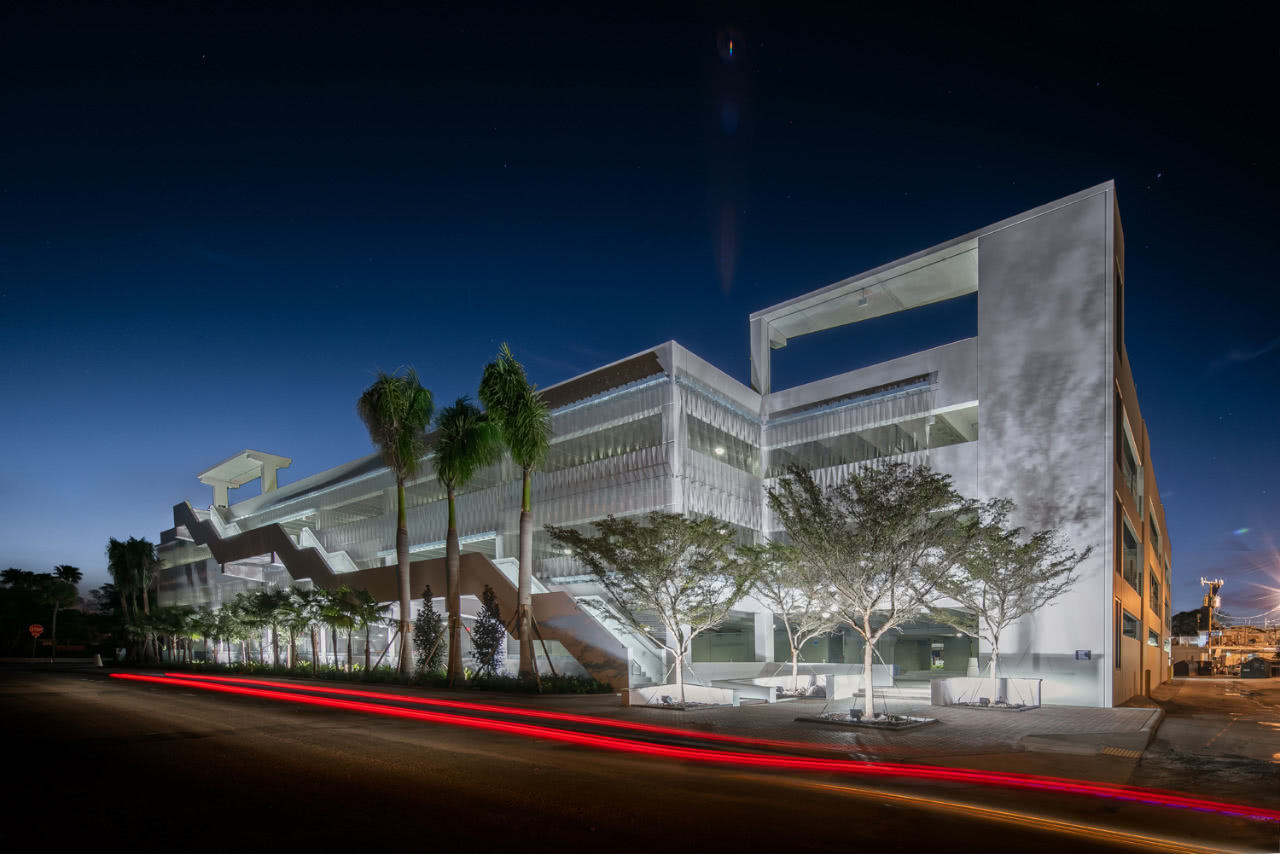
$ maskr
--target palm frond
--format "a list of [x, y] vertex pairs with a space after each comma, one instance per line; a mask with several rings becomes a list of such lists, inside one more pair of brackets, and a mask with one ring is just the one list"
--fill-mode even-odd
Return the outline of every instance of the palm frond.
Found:
[[368, 431], [372, 442], [382, 455], [384, 462], [400, 481], [416, 473], [419, 461], [426, 451], [426, 428], [430, 423], [434, 407], [431, 392], [423, 388], [415, 371], [411, 367], [396, 375], [379, 371], [373, 383], [362, 394], [357, 403], [357, 411]]

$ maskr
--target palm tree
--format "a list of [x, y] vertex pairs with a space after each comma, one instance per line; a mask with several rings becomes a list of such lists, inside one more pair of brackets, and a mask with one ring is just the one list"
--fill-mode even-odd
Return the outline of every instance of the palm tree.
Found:
[[461, 670], [460, 553], [455, 507], [456, 490], [466, 486], [478, 470], [497, 461], [502, 453], [501, 436], [496, 425], [477, 407], [464, 396], [440, 412], [436, 420], [436, 432], [433, 462], [437, 476], [446, 489], [448, 505], [448, 524], [446, 540], [447, 604], [449, 614], [448, 635], [448, 683], [451, 687]]
[[273, 651], [273, 666], [279, 668], [279, 624], [287, 619], [287, 609], [290, 597], [289, 590], [268, 590], [264, 589], [254, 593], [254, 609], [263, 621], [264, 626], [269, 626], [271, 630]]
[[[339, 630], [345, 630], [349, 632], [354, 625], [354, 620], [351, 615], [349, 601], [352, 591], [345, 585], [341, 585], [337, 590], [327, 591], [323, 608], [323, 621], [330, 628], [333, 650], [335, 670], [339, 668], [338, 645], [338, 636]], [[350, 669], [350, 640], [348, 636], [348, 669]]]
[[132, 597], [136, 579], [130, 564], [129, 550], [126, 542], [110, 537], [106, 552], [108, 562], [107, 569], [112, 578], [112, 584], [118, 595], [122, 612], [122, 618], [126, 627], [131, 623], [132, 619], [128, 605]]
[[318, 672], [320, 651], [320, 641], [318, 627], [324, 620], [324, 612], [327, 602], [327, 596], [324, 590], [316, 588], [311, 588], [306, 590], [299, 589], [296, 594], [298, 602], [299, 618], [309, 631], [311, 647], [311, 659], [313, 675]]
[[370, 642], [371, 626], [383, 620], [390, 609], [390, 605], [380, 605], [372, 595], [366, 590], [362, 589], [355, 592], [355, 601], [352, 611], [354, 617], [359, 627], [363, 629], [365, 634], [364, 667], [366, 677], [371, 669], [371, 655]]
[[505, 445], [513, 460], [522, 469], [522, 499], [519, 534], [519, 560], [517, 622], [520, 651], [519, 675], [526, 678], [534, 673], [533, 649], [530, 610], [532, 579], [532, 539], [531, 478], [533, 470], [544, 462], [549, 450], [551, 427], [550, 409], [537, 388], [529, 382], [523, 366], [515, 360], [507, 344], [503, 343], [497, 358], [485, 367], [478, 394], [488, 414], [496, 423]]
[[58, 612], [63, 603], [73, 599], [76, 592], [76, 587], [83, 578], [83, 574], [79, 568], [68, 565], [59, 565], [54, 568], [50, 594], [53, 605], [53, 610], [51, 630], [51, 658], [56, 657], [57, 618]]
[[296, 641], [298, 632], [307, 629], [311, 623], [311, 617], [308, 606], [307, 591], [299, 587], [291, 587], [287, 594], [287, 600], [282, 610], [282, 622], [288, 633], [288, 649], [287, 666], [291, 669], [297, 665], [297, 648]]
[[259, 637], [259, 660], [262, 660], [260, 634], [265, 623], [255, 606], [252, 595], [247, 592], [241, 592], [227, 605], [234, 620], [234, 636], [241, 644], [242, 663], [247, 664], [252, 660], [252, 643], [255, 636]]
[[397, 523], [396, 546], [398, 570], [401, 646], [399, 671], [408, 675], [412, 657], [410, 611], [410, 588], [409, 545], [405, 501], [405, 480], [416, 474], [420, 461], [426, 450], [426, 428], [430, 424], [434, 406], [431, 392], [422, 387], [414, 370], [408, 367], [403, 375], [390, 375], [379, 371], [375, 381], [359, 398], [357, 409], [374, 445], [380, 450], [384, 462], [395, 477], [397, 488]]

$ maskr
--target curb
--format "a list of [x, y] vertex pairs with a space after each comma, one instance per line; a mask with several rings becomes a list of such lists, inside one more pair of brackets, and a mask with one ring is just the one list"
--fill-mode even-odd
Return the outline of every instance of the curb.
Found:
[[1157, 708], [1154, 713], [1139, 731], [1146, 734], [1147, 738], [1144, 745], [1144, 749], [1149, 746], [1166, 716], [1166, 711], [1162, 708]]

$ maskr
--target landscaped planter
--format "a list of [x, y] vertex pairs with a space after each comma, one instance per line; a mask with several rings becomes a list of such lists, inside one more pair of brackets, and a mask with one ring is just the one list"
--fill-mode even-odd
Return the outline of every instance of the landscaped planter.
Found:
[[876, 719], [854, 718], [844, 714], [833, 713], [826, 715], [796, 717], [797, 722], [817, 723], [845, 727], [885, 731], [897, 731], [917, 728], [937, 722], [936, 718], [902, 715], [885, 715]]
[[[998, 678], [966, 676], [932, 680], [931, 685], [931, 704], [939, 706], [958, 706], [1005, 711], [1023, 711], [1038, 708], [1041, 703], [1041, 680], [1033, 678]], [[983, 699], [987, 700], [986, 705], [981, 704]]]
[[627, 691], [625, 697], [627, 706], [642, 706], [655, 708], [680, 709], [709, 708], [719, 706], [738, 706], [736, 694], [732, 689], [689, 683], [684, 684], [684, 705], [680, 701], [681, 693], [679, 684], [671, 684], [648, 686]]

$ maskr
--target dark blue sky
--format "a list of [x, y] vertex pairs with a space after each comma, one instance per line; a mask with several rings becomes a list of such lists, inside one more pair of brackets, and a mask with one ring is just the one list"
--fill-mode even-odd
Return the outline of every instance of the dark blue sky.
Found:
[[[0, 565], [42, 570], [68, 561], [101, 583], [107, 537], [158, 536], [179, 500], [210, 501], [194, 473], [246, 446], [293, 457], [286, 483], [370, 451], [353, 403], [374, 369], [413, 363], [442, 402], [474, 389], [482, 366], [505, 339], [544, 385], [672, 338], [746, 381], [748, 313], [1113, 177], [1127, 237], [1127, 340], [1175, 549], [1175, 608], [1198, 605], [1200, 574], [1224, 574], [1229, 611], [1252, 614], [1280, 603], [1255, 583], [1280, 587], [1280, 456], [1273, 429], [1280, 415], [1280, 297], [1273, 260], [1280, 186], [1274, 118], [1280, 56], [1264, 6], [1199, 6], [1197, 16], [1070, 6], [1012, 17], [918, 9], [902, 21], [854, 9], [685, 4], [605, 17], [605, 6], [354, 13], [329, 4], [306, 12], [192, 3], [141, 11], [7, 3], [0, 25]], [[799, 341], [775, 355], [778, 387], [974, 334], [972, 304], [959, 302]]]

